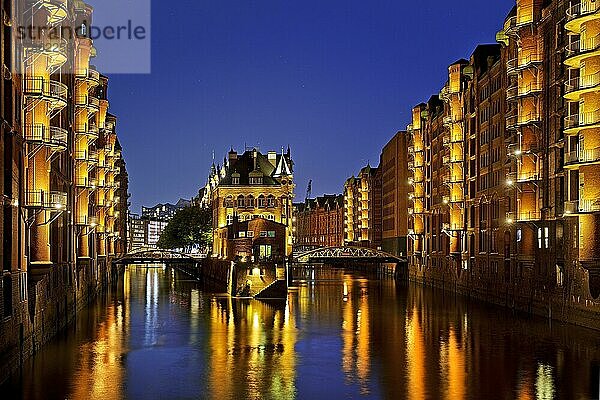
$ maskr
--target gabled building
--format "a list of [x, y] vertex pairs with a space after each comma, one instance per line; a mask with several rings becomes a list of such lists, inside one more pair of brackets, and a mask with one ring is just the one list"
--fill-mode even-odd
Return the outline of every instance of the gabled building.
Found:
[[295, 244], [300, 246], [305, 245], [331, 247], [342, 246], [344, 243], [344, 199], [343, 195], [326, 195], [313, 199], [307, 199], [304, 203], [294, 204], [295, 232]]
[[[213, 255], [223, 258], [234, 259], [239, 255], [231, 253], [227, 250], [233, 248], [227, 244], [232, 232], [228, 227], [234, 224], [260, 218], [265, 220], [272, 221], [285, 226], [284, 237], [277, 238], [283, 256], [288, 256], [292, 250], [292, 204], [294, 196], [293, 164], [289, 148], [286, 153], [282, 150], [280, 154], [274, 151], [263, 154], [257, 149], [246, 150], [242, 155], [232, 149], [229, 153], [222, 166], [212, 166], [207, 187], [210, 193], [210, 203], [213, 214]], [[258, 256], [259, 249], [251, 249]], [[269, 249], [263, 248], [262, 252], [269, 252]]]

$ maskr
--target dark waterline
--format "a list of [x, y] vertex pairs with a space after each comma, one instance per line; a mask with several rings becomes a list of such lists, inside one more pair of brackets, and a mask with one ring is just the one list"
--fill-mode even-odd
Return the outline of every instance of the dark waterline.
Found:
[[376, 398], [407, 399], [598, 399], [600, 353], [600, 334], [594, 331], [514, 314], [503, 309], [472, 302], [450, 294], [416, 286], [401, 287], [388, 280], [383, 281], [339, 270], [318, 270], [291, 292], [287, 301], [270, 303], [233, 299], [200, 286], [172, 269], [129, 267], [119, 287], [102, 296], [93, 306], [79, 315], [76, 324], [50, 344], [26, 365], [21, 376], [0, 388], [0, 398], [51, 399], [194, 399], [300, 399]]

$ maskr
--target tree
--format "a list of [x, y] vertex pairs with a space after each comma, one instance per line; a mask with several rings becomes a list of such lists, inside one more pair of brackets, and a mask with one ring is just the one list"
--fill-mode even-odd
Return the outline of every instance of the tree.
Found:
[[204, 248], [212, 243], [212, 213], [210, 209], [195, 206], [191, 206], [179, 210], [169, 222], [165, 228], [157, 244], [160, 249], [184, 249], [185, 252], [190, 252], [195, 247]]

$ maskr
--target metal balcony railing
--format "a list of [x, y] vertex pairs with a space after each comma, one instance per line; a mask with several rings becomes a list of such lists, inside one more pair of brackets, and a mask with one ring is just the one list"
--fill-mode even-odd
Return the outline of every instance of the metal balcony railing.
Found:
[[519, 57], [518, 62], [518, 68], [521, 69], [526, 69], [541, 63], [543, 62], [543, 56], [535, 52], [536, 53], [532, 53]]
[[506, 99], [509, 101], [516, 99], [519, 94], [519, 89], [517, 84], [511, 84], [508, 88], [507, 90]]
[[523, 183], [528, 182], [534, 182], [539, 180], [540, 178], [539, 173], [535, 171], [532, 172], [528, 171], [519, 171], [517, 175], [517, 182]]
[[577, 151], [567, 152], [565, 154], [565, 165], [573, 165], [600, 162], [600, 146], [592, 149], [586, 149]]
[[597, 13], [600, 9], [600, 5], [598, 1], [592, 0], [585, 0], [580, 3], [572, 6], [568, 8], [566, 12], [567, 16], [567, 23], [575, 19], [592, 14]]
[[511, 212], [507, 213], [507, 222], [509, 223], [514, 222], [518, 222], [537, 221], [541, 220], [541, 213], [538, 211], [520, 211], [518, 212]]
[[528, 84], [518, 88], [518, 96], [523, 97], [535, 94], [542, 92], [542, 84], [538, 82], [532, 82]]
[[67, 199], [67, 193], [54, 191], [35, 190], [37, 191], [25, 191], [25, 207], [54, 210], [65, 210], [68, 204]]
[[95, 216], [83, 215], [79, 215], [75, 217], [75, 221], [76, 225], [84, 226], [95, 227], [98, 225], [98, 218]]
[[24, 124], [24, 137], [27, 142], [48, 146], [60, 150], [65, 150], [67, 146], [68, 136], [67, 130], [53, 126], [48, 127], [43, 124]]
[[568, 44], [565, 48], [566, 54], [568, 58], [573, 57], [595, 51], [600, 49], [600, 34], [589, 38], [576, 40]]
[[596, 213], [600, 212], [600, 200], [593, 200], [586, 199], [582, 200], [577, 200], [565, 202], [564, 209], [565, 214], [590, 213]]
[[526, 114], [521, 114], [518, 116], [517, 125], [519, 126], [523, 126], [538, 123], [540, 122], [540, 118], [539, 113], [535, 112], [531, 112]]
[[518, 64], [519, 66], [518, 59], [519, 58], [514, 58], [507, 61], [507, 72], [509, 76], [517, 74], [518, 70]]
[[579, 77], [569, 79], [565, 83], [565, 94], [569, 94], [581, 90], [585, 90], [595, 88], [600, 86], [600, 71], [593, 74], [584, 75]]
[[63, 83], [52, 80], [47, 80], [41, 77], [26, 77], [23, 81], [23, 93], [25, 96], [32, 97], [41, 98], [48, 101], [57, 101], [65, 104], [66, 105], [68, 93], [68, 87]]
[[572, 129], [580, 127], [584, 127], [596, 125], [600, 123], [600, 109], [592, 111], [566, 116], [564, 122], [565, 129]]

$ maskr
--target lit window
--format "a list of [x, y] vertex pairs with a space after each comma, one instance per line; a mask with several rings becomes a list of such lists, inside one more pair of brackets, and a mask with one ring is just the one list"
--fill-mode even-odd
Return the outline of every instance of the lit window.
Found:
[[522, 229], [517, 229], [516, 236], [516, 238], [517, 242], [521, 242], [522, 238]]
[[275, 238], [276, 236], [276, 232], [274, 231], [268, 231], [268, 237], [271, 238]]
[[542, 247], [542, 229], [540, 228], [538, 228], [538, 248], [541, 249]]
[[550, 248], [549, 247], [549, 229], [550, 228], [546, 227], [544, 229], [544, 244], [546, 249]]
[[252, 231], [247, 231], [247, 237], [250, 238], [254, 237], [254, 232]]
[[268, 236], [268, 232], [266, 231], [261, 231], [260, 233], [260, 237], [263, 238]]

